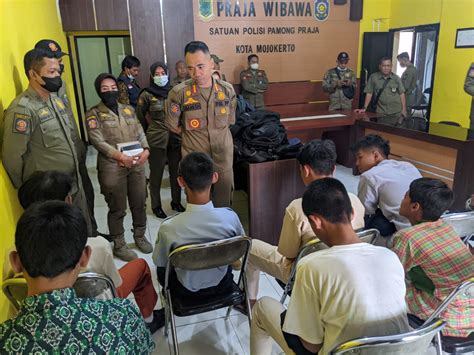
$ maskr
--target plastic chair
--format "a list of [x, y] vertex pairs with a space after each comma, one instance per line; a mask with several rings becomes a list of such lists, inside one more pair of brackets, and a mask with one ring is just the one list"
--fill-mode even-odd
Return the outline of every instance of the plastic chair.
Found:
[[453, 227], [460, 237], [464, 239], [464, 243], [469, 246], [469, 241], [474, 238], [474, 211], [470, 212], [452, 213], [444, 215], [441, 218]]
[[[327, 249], [329, 247], [324, 243], [317, 239], [313, 239], [301, 248], [291, 267], [289, 276], [288, 280], [286, 284], [280, 280], [276, 279], [277, 282], [284, 290], [280, 300], [283, 305], [288, 295], [290, 295], [295, 281], [297, 266], [298, 262], [305, 256], [323, 249]], [[380, 236], [380, 232], [376, 229], [370, 229], [366, 230], [363, 230], [356, 233], [360, 238], [364, 242], [371, 244], [375, 244]]]
[[[450, 354], [474, 354], [474, 329], [469, 337], [465, 338], [445, 336], [440, 333], [436, 334], [437, 352], [438, 355], [442, 355], [444, 351]], [[474, 277], [468, 280], [463, 282], [450, 293], [427, 320], [424, 322], [423, 326], [431, 322], [441, 316], [441, 315], [456, 297], [461, 294], [474, 297]]]
[[113, 281], [109, 277], [105, 275], [91, 272], [80, 273], [73, 287], [75, 289], [77, 297], [82, 298], [91, 298], [107, 300], [107, 299], [118, 298], [117, 293]]
[[[179, 355], [179, 350], [177, 338], [176, 326], [174, 315], [181, 316], [187, 316], [207, 312], [225, 307], [229, 307], [227, 312], [226, 321], [229, 317], [232, 306], [245, 302], [248, 314], [249, 325], [251, 321], [251, 315], [250, 304], [247, 291], [247, 281], [245, 273], [249, 251], [251, 246], [251, 238], [243, 236], [239, 236], [222, 240], [206, 243], [182, 246], [172, 251], [169, 256], [166, 268], [164, 293], [165, 297], [164, 303], [166, 320], [165, 323], [165, 335], [168, 336], [168, 326], [171, 321], [172, 336], [174, 353]], [[233, 282], [232, 288], [214, 296], [204, 298], [184, 299], [174, 295], [170, 289], [168, 284], [170, 272], [174, 269], [193, 271], [210, 269], [229, 265], [242, 258], [242, 264], [238, 283]]]
[[420, 328], [410, 332], [399, 334], [386, 336], [368, 337], [359, 338], [345, 342], [335, 347], [329, 354], [332, 355], [338, 355], [354, 353], [368, 355], [374, 355], [385, 354], [390, 355], [425, 354], [429, 347], [433, 338], [445, 327], [446, 322], [438, 319], [434, 319]]
[[7, 298], [11, 303], [16, 310], [19, 311], [21, 303], [27, 296], [28, 290], [28, 286], [25, 278], [12, 278], [5, 280], [2, 284], [2, 289], [4, 293]]

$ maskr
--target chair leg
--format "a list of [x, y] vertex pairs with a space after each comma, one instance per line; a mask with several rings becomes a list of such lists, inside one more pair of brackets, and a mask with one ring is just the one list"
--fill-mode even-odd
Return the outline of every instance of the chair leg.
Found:
[[233, 307], [231, 306], [229, 306], [226, 313], [225, 320], [227, 321], [229, 318], [231, 311]]
[[441, 338], [441, 332], [438, 332], [435, 337], [435, 341], [436, 351], [437, 355], [443, 355], [442, 345]]
[[285, 288], [281, 297], [280, 302], [281, 304], [285, 304], [284, 303], [288, 294], [288, 291], [286, 285]]
[[247, 284], [246, 275], [243, 275], [242, 280], [244, 289], [246, 306], [248, 315], [249, 326], [251, 326], [252, 315], [251, 312], [250, 300], [248, 296], [248, 291]]
[[179, 355], [179, 351], [176, 326], [173, 310], [170, 292], [168, 290], [167, 292], [167, 296], [169, 308], [171, 324], [171, 329], [173, 345], [174, 355]]

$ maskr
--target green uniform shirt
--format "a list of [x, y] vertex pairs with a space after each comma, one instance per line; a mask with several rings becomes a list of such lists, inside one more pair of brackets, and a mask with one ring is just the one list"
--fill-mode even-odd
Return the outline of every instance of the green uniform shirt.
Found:
[[247, 100], [257, 109], [264, 109], [264, 93], [268, 87], [268, 80], [266, 74], [264, 70], [258, 70], [248, 69], [240, 72], [240, 81], [242, 88], [242, 94], [246, 100]]
[[416, 68], [412, 63], [409, 63], [401, 77], [402, 82], [406, 92], [406, 104], [407, 108], [411, 107], [415, 105], [415, 93], [417, 77]]
[[189, 78], [182, 79], [178, 77], [176, 77], [171, 80], [170, 85], [173, 87], [189, 79]]
[[140, 122], [144, 122], [146, 114], [148, 114], [151, 121], [146, 133], [147, 140], [150, 147], [155, 148], [166, 149], [169, 137], [169, 131], [165, 124], [165, 99], [161, 97], [156, 97], [151, 93], [145, 90], [143, 90], [139, 97], [136, 110], [137, 116]]
[[209, 154], [214, 162], [216, 169], [219, 173], [227, 172], [232, 169], [233, 161], [233, 141], [229, 126], [235, 123], [236, 97], [235, 92], [231, 84], [221, 80], [212, 78], [212, 87], [207, 89], [209, 97], [205, 97], [206, 93], [191, 79], [176, 86], [170, 91], [166, 103], [166, 125], [173, 130], [181, 128], [182, 132], [182, 153], [183, 157], [194, 151], [203, 152]]
[[[69, 116], [62, 100], [56, 95], [52, 94], [46, 99], [42, 98], [33, 88], [29, 88], [18, 96], [10, 105], [6, 111], [3, 139], [3, 164], [12, 181], [13, 185], [18, 188], [36, 171], [56, 170], [73, 174], [77, 181], [80, 181], [76, 151], [71, 134], [74, 123]], [[73, 187], [72, 195], [77, 192], [77, 186]]]
[[104, 159], [115, 162], [112, 157], [117, 150], [117, 144], [122, 143], [126, 143], [138, 140], [143, 148], [149, 148], [149, 146], [142, 127], [136, 116], [135, 111], [131, 106], [118, 103], [118, 116], [101, 102], [90, 109], [86, 114], [86, 126], [90, 142], [99, 152], [98, 162]]
[[337, 73], [336, 68], [332, 68], [325, 73], [323, 80], [322, 87], [325, 92], [329, 93], [329, 110], [350, 110], [352, 107], [352, 99], [348, 99], [344, 94], [342, 88], [337, 86], [338, 80], [347, 80], [349, 82], [348, 86], [352, 86], [356, 87], [356, 75], [351, 69], [347, 68], [343, 71], [339, 70], [340, 79]]
[[386, 79], [381, 72], [376, 72], [370, 76], [364, 91], [367, 94], [377, 95], [384, 85], [385, 80], [390, 80], [380, 96], [377, 106], [376, 112], [388, 116], [400, 116], [402, 109], [402, 105], [400, 95], [405, 93], [405, 89], [399, 76], [393, 73], [391, 73]]
[[467, 73], [464, 85], [464, 91], [468, 94], [472, 96], [471, 108], [470, 117], [471, 122], [470, 126], [474, 129], [474, 62], [473, 62], [470, 67]]

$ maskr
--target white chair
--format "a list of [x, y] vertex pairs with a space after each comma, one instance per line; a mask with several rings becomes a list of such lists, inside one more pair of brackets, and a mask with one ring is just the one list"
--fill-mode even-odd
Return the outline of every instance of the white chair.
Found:
[[464, 241], [465, 244], [469, 245], [470, 240], [474, 239], [474, 211], [469, 212], [453, 213], [443, 215], [441, 218], [453, 227], [454, 229]]

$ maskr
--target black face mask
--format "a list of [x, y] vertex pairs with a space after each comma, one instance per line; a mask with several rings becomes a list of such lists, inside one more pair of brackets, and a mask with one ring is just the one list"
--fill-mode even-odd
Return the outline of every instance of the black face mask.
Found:
[[60, 70], [60, 72], [61, 76], [64, 72], [64, 66], [65, 68], [64, 64], [59, 64]]
[[53, 78], [45, 77], [41, 76], [42, 80], [46, 83], [40, 85], [45, 89], [50, 92], [58, 92], [62, 85], [62, 80], [60, 76], [55, 77]]
[[99, 96], [104, 104], [108, 107], [110, 108], [117, 107], [117, 102], [119, 95], [119, 94], [118, 90], [114, 91], [108, 91], [99, 93]]

